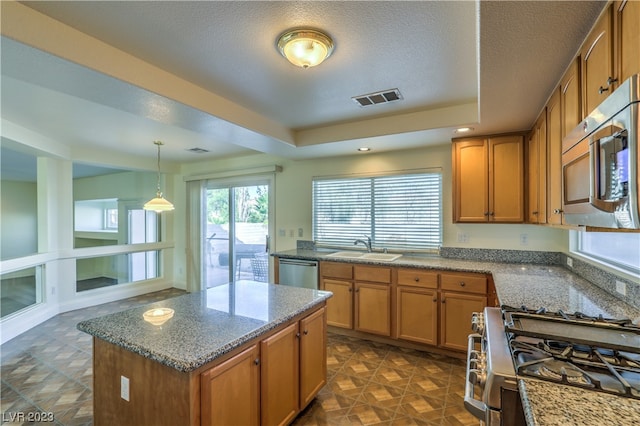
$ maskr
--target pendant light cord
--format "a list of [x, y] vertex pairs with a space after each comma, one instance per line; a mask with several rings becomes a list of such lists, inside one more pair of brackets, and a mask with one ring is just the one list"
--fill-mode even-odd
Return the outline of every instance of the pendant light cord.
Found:
[[160, 167], [160, 146], [164, 144], [160, 141], [154, 141], [154, 144], [156, 144], [158, 148], [157, 159], [157, 190], [158, 198], [160, 198], [162, 193], [161, 194], [160, 183], [161, 176]]

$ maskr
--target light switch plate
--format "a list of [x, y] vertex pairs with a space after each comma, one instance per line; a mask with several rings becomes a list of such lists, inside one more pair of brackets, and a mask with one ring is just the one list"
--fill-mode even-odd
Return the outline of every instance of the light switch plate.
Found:
[[616, 280], [616, 292], [624, 296], [626, 296], [626, 283], [618, 280]]
[[126, 376], [121, 376], [121, 398], [126, 401], [130, 400], [129, 378], [125, 377]]

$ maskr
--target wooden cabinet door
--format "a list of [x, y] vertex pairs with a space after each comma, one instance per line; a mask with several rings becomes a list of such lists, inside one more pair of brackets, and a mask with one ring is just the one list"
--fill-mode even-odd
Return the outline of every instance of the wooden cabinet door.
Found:
[[581, 64], [581, 60], [578, 56], [572, 63], [561, 80], [560, 87], [561, 129], [561, 139], [578, 126], [583, 117], [582, 107], [581, 84], [580, 68]]
[[616, 14], [615, 18], [617, 43], [616, 50], [619, 81], [622, 82], [635, 74], [640, 73], [640, 1], [619, 0], [615, 2], [615, 8]]
[[388, 336], [391, 334], [390, 316], [390, 286], [383, 284], [364, 283], [355, 282], [355, 329], [359, 331]]
[[546, 143], [547, 133], [546, 108], [537, 121], [528, 139], [528, 217], [527, 219], [528, 223], [546, 223]]
[[524, 148], [523, 137], [518, 135], [510, 135], [490, 138], [488, 150], [489, 160], [489, 221], [495, 222], [520, 223], [524, 221]]
[[441, 292], [440, 335], [440, 346], [451, 349], [463, 351], [467, 350], [468, 335], [471, 333], [471, 318], [473, 312], [481, 312], [487, 304], [487, 300], [486, 296], [461, 293]]
[[488, 202], [488, 153], [485, 139], [471, 139], [469, 140], [461, 140], [453, 142], [453, 181], [454, 203], [453, 208], [454, 222], [486, 222], [488, 218], [489, 207]]
[[326, 383], [327, 372], [326, 357], [326, 310], [323, 308], [310, 315], [300, 321], [300, 407], [301, 409], [308, 405]]
[[333, 297], [327, 300], [327, 324], [333, 326], [351, 329], [353, 328], [353, 284], [349, 281], [336, 280], [323, 278], [323, 289], [333, 293]]
[[437, 345], [437, 333], [438, 315], [437, 292], [435, 289], [420, 288], [421, 287], [398, 286], [396, 290], [396, 332], [397, 338], [425, 344], [433, 345]]
[[547, 204], [546, 215], [547, 223], [557, 225], [562, 224], [562, 164], [561, 160], [562, 152], [561, 86], [552, 95], [547, 106], [547, 194]]
[[[299, 411], [299, 324], [295, 323], [260, 342], [261, 363], [260, 376], [261, 400], [260, 404], [261, 416], [261, 425], [282, 425], [290, 423]], [[238, 421], [233, 424], [240, 424]]]
[[605, 12], [603, 13], [586, 40], [581, 51], [582, 65], [583, 99], [584, 105], [583, 112], [585, 116], [594, 111], [597, 107], [616, 87], [613, 66], [613, 48], [612, 17], [611, 6], [607, 6]]
[[239, 354], [201, 374], [201, 426], [215, 425], [226, 426], [232, 424], [255, 425], [260, 424], [260, 388], [259, 351], [257, 345], [253, 345]]

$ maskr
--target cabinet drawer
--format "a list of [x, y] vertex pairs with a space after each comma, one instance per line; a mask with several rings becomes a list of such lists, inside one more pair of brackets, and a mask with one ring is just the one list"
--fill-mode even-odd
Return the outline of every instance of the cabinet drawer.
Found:
[[487, 290], [487, 279], [485, 275], [471, 274], [441, 274], [441, 289], [443, 290], [467, 292], [469, 293], [486, 294]]
[[321, 277], [330, 277], [348, 279], [353, 279], [353, 265], [347, 263], [327, 262], [321, 262]]
[[391, 283], [391, 268], [382, 267], [368, 266], [356, 265], [354, 268], [355, 279], [359, 281], [364, 281], [384, 283]]
[[438, 272], [432, 272], [415, 269], [398, 269], [397, 274], [397, 284], [399, 285], [414, 286], [428, 288], [437, 288], [438, 276]]

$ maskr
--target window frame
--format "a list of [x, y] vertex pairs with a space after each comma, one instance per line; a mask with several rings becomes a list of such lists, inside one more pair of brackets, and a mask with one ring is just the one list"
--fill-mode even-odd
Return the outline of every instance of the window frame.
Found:
[[[386, 249], [404, 253], [437, 253], [442, 245], [444, 237], [443, 232], [444, 225], [443, 174], [442, 167], [395, 171], [391, 172], [370, 174], [355, 174], [331, 176], [316, 176], [312, 178], [312, 237], [318, 247], [327, 248], [353, 248], [355, 239], [362, 239], [366, 235], [371, 237], [374, 249]], [[340, 181], [346, 184], [352, 183], [354, 187], [360, 182], [369, 181], [370, 188], [368, 224], [364, 221], [356, 225], [368, 228], [369, 232], [365, 232], [356, 234], [359, 230], [350, 233], [348, 237], [342, 239], [338, 237], [323, 239], [319, 234], [319, 222], [317, 207], [319, 197], [317, 193], [318, 187], [316, 183], [334, 181], [337, 187]], [[411, 225], [403, 224], [394, 229], [393, 216], [399, 214], [406, 214], [404, 210], [388, 207], [393, 204], [388, 196], [396, 193], [390, 188], [380, 190], [380, 184], [400, 189], [400, 200], [411, 192], [411, 202], [415, 200], [415, 187], [411, 189], [411, 180], [423, 178], [424, 182], [417, 183], [428, 183], [435, 178], [435, 184], [423, 188], [426, 198], [421, 200], [422, 204], [414, 207], [416, 213], [425, 216], [437, 212], [435, 219], [422, 217], [427, 223], [432, 221], [431, 226], [426, 225], [418, 231], [421, 239], [433, 241], [416, 245], [415, 240], [394, 245], [394, 241], [401, 241], [391, 237], [394, 231], [399, 231], [403, 235], [408, 235], [408, 229]], [[407, 178], [406, 187], [396, 187], [397, 183], [402, 183], [402, 178]], [[380, 221], [381, 212], [386, 213], [387, 222]], [[381, 201], [386, 201], [383, 208], [376, 208]], [[377, 236], [386, 234], [386, 238], [377, 238]], [[361, 195], [367, 193], [361, 189]], [[362, 217], [367, 215], [359, 212]], [[345, 222], [345, 227], [351, 226]], [[367, 207], [359, 209], [365, 211]], [[361, 186], [366, 188], [366, 183]], [[359, 206], [354, 204], [354, 209]]]
[[[607, 233], [578, 231], [571, 230], [570, 249], [571, 253], [573, 254], [612, 271], [635, 278], [640, 278], [640, 265], [637, 267], [620, 262], [601, 256], [597, 253], [588, 250], [584, 245], [585, 244], [584, 237], [588, 236], [597, 238], [601, 235], [611, 235], [609, 236], [621, 235], [617, 232]], [[640, 234], [633, 233], [629, 235], [637, 235], [640, 239]], [[640, 256], [640, 248], [638, 252]]]

